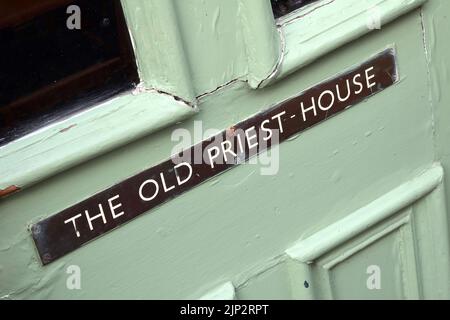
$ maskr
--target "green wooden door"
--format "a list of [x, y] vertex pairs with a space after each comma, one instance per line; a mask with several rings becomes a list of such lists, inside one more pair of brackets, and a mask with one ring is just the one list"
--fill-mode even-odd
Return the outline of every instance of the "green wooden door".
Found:
[[[450, 299], [450, 251], [447, 173], [450, 168], [448, 66], [446, 35], [450, 29], [447, 13], [450, 5], [446, 0], [385, 1], [321, 0], [274, 19], [270, 0], [170, 0], [121, 0], [139, 70], [140, 84], [134, 89], [0, 147], [0, 234], [0, 299], [8, 299], [314, 299]], [[365, 62], [388, 47], [395, 51], [398, 80], [391, 86], [359, 102], [343, 112], [293, 136], [277, 146], [202, 183], [44, 266], [30, 234], [33, 225], [167, 159], [172, 155], [257, 114]]]

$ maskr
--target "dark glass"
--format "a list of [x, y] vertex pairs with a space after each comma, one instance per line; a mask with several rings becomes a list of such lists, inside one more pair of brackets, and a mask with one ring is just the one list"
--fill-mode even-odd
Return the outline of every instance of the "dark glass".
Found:
[[[47, 124], [61, 119], [121, 92], [132, 89], [138, 81], [137, 69], [129, 35], [119, 0], [77, 0], [73, 1], [63, 0], [0, 0], [0, 145], [11, 141]], [[70, 30], [67, 26], [67, 20], [73, 13], [67, 13], [68, 5], [78, 5], [81, 11], [81, 29]]]
[[316, 1], [319, 1], [317, 0], [271, 0], [272, 7], [274, 14], [275, 18], [278, 18], [287, 14], [306, 5]]

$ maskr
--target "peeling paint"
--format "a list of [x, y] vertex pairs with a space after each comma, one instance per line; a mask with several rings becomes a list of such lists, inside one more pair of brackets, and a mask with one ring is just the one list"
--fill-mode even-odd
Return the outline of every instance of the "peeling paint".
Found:
[[132, 92], [132, 94], [136, 96], [142, 94], [144, 94], [150, 92], [156, 92], [160, 94], [168, 96], [175, 100], [177, 102], [179, 102], [193, 109], [197, 109], [197, 99], [196, 99], [192, 102], [188, 101], [177, 95], [164, 90], [152, 87], [145, 87], [145, 83], [140, 83]]
[[63, 129], [59, 130], [59, 133], [63, 133], [68, 131], [73, 128], [77, 126], [77, 124], [73, 124]]
[[[79, 113], [61, 122], [50, 125], [28, 136], [1, 147], [0, 162], [0, 175], [3, 181], [1, 187], [13, 186], [27, 187], [49, 176], [59, 172], [99, 154], [149, 133], [193, 115], [198, 111], [195, 105], [189, 104], [178, 97], [155, 90], [149, 89], [144, 94], [134, 95], [122, 95]], [[61, 134], [60, 130], [63, 130], [76, 123], [77, 125]], [[14, 190], [10, 188], [2, 191], [2, 194], [8, 194]]]
[[0, 198], [8, 196], [12, 194], [21, 190], [22, 189], [14, 185], [13, 185], [4, 189], [0, 189]]
[[[383, 98], [365, 101], [364, 111], [337, 118], [332, 125], [316, 129], [302, 139], [291, 139], [290, 145], [283, 148], [283, 165], [281, 174], [269, 182], [252, 173], [251, 167], [244, 166], [211, 182], [218, 196], [209, 198], [206, 188], [190, 193], [171, 205], [158, 208], [156, 214], [146, 215], [144, 223], [130, 223], [125, 232], [115, 234], [67, 258], [68, 262], [82, 265], [89, 281], [83, 282], [82, 298], [184, 298], [201, 286], [208, 286], [219, 279], [232, 279], [238, 289], [248, 288], [264, 278], [265, 272], [284, 268], [285, 256], [275, 256], [298, 237], [344, 216], [402, 181], [407, 181], [412, 172], [433, 160], [429, 123], [427, 96], [426, 66], [423, 60], [418, 15], [414, 14], [371, 36], [369, 41], [362, 38], [310, 68], [285, 79], [282, 85], [259, 91], [237, 90], [230, 85], [244, 80], [237, 78], [197, 98], [220, 92], [216, 97], [205, 102], [204, 111], [196, 116], [211, 127], [228, 128], [231, 117], [242, 118], [260, 110], [262, 106], [276, 102], [321, 79], [334, 67], [345, 67], [349, 60], [356, 60], [396, 39], [403, 76], [397, 86]], [[49, 214], [74, 200], [80, 199], [100, 185], [114, 183], [118, 166], [127, 176], [145, 164], [158, 161], [166, 153], [167, 136], [153, 135], [145, 138], [141, 145], [128, 146], [97, 161], [92, 161], [47, 181], [20, 196], [21, 201], [1, 201], [0, 227], [3, 241], [0, 252], [3, 269], [0, 273], [0, 299], [70, 298], [77, 294], [65, 288], [65, 264], [43, 268], [37, 261], [32, 247], [23, 233], [24, 226], [41, 214]], [[442, 137], [441, 151], [446, 152], [447, 114], [446, 104], [434, 102], [438, 132]], [[102, 143], [94, 143], [99, 131], [71, 142], [71, 148], [78, 145], [93, 149]], [[97, 119], [119, 112], [132, 102], [116, 103], [109, 113], [87, 121], [95, 124]], [[28, 154], [57, 156], [39, 142]], [[436, 53], [430, 42], [430, 23], [426, 23], [427, 38], [423, 39], [429, 54], [436, 58]], [[428, 199], [424, 217], [432, 222], [436, 209]], [[147, 111], [150, 100], [138, 97], [141, 108], [133, 117]], [[311, 289], [321, 284], [300, 276], [295, 278], [303, 288], [306, 279]], [[363, 135], [376, 119], [380, 132], [373, 130], [369, 140]], [[176, 100], [177, 96], [153, 89], [143, 89], [142, 93], [157, 92]], [[439, 281], [439, 277], [430, 276], [424, 285], [426, 289]], [[85, 185], [94, 172], [99, 183], [94, 187]], [[78, 126], [64, 135], [54, 136], [57, 142], [81, 128], [81, 121]], [[434, 61], [430, 70], [434, 73], [441, 65]], [[69, 127], [67, 123], [54, 130], [52, 134]], [[69, 194], [58, 198], [57, 193], [66, 191], [70, 188]], [[326, 158], [337, 149], [340, 156]], [[6, 186], [13, 182], [23, 186], [15, 177]], [[161, 100], [157, 106], [168, 109]], [[256, 240], [255, 234], [259, 235], [263, 241]], [[436, 82], [432, 86], [449, 84]], [[423, 224], [418, 224], [418, 230], [423, 230]], [[421, 254], [428, 254], [429, 250], [421, 250]], [[129, 111], [116, 116], [125, 117]], [[192, 129], [188, 120], [184, 125]], [[76, 155], [84, 149], [76, 149]], [[418, 210], [423, 203], [413, 209]]]

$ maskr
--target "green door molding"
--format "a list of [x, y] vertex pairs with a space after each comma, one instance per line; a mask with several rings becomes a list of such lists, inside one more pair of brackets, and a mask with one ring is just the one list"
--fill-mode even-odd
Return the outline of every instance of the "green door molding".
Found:
[[[44, 127], [22, 138], [0, 147], [0, 196], [4, 196], [23, 189], [83, 162], [138, 139], [143, 136], [192, 116], [198, 111], [195, 97], [189, 76], [183, 50], [180, 46], [181, 41], [178, 35], [178, 29], [172, 1], [136, 0], [124, 0], [122, 2], [137, 59], [138, 69], [141, 82], [133, 92], [129, 92], [100, 103], [66, 119]], [[159, 37], [152, 40], [151, 36]]]
[[[315, 60], [328, 53], [370, 32], [384, 32], [376, 28], [383, 28], [386, 24], [403, 15], [423, 5], [428, 0], [400, 0], [396, 1], [386, 0], [371, 0], [367, 1], [355, 0], [322, 0], [298, 12], [294, 12], [278, 19], [277, 26], [282, 37], [283, 51], [282, 60], [275, 76], [268, 81], [282, 78], [301, 68], [306, 66]], [[370, 25], [374, 23], [380, 25]]]
[[[276, 20], [270, 18], [269, 1], [177, 0], [159, 4], [152, 0], [123, 0], [139, 64], [141, 83], [136, 90], [102, 103], [82, 113], [0, 148], [0, 189], [15, 190], [14, 185], [24, 190], [0, 199], [0, 299], [336, 299], [355, 298], [450, 299], [449, 215], [450, 195], [447, 176], [450, 169], [450, 110], [448, 41], [450, 1], [444, 0], [389, 0], [385, 1], [323, 0]], [[182, 143], [173, 136], [177, 129], [192, 137], [182, 145], [188, 147], [205, 139], [205, 131], [226, 129], [360, 63], [391, 45], [395, 47], [400, 78], [395, 84], [344, 112], [293, 137], [272, 150], [279, 152], [279, 172], [271, 177], [258, 174], [267, 163], [243, 164], [212, 179], [46, 266], [41, 264], [30, 234], [30, 226], [168, 158]], [[367, 12], [374, 4], [378, 5], [382, 29], [367, 29]], [[66, 287], [71, 265], [81, 269], [81, 290], [73, 290]], [[147, 30], [176, 22], [163, 31], [164, 39], [141, 33], [139, 20]], [[140, 42], [160, 40], [161, 48], [140, 49]], [[252, 8], [262, 17], [261, 21], [249, 21]], [[154, 18], [145, 8], [161, 10], [161, 16]], [[381, 281], [370, 282], [381, 271]], [[320, 17], [334, 17], [321, 23], [317, 21]], [[158, 55], [166, 50], [172, 50], [164, 57]], [[295, 18], [305, 13], [307, 19]]]
[[175, 8], [174, 0], [121, 0], [124, 10], [134, 47], [139, 71], [142, 83], [141, 86], [147, 89], [154, 89], [165, 92], [178, 97], [193, 105], [195, 104], [195, 94], [188, 62], [186, 58], [185, 51]]
[[[379, 291], [372, 291], [366, 287], [367, 268], [376, 261], [377, 251], [393, 255], [389, 260], [378, 260], [379, 264], [384, 264], [381, 285], [386, 287], [382, 295], [395, 299], [450, 299], [450, 270], [444, 261], [450, 261], [450, 248], [445, 201], [445, 192], [443, 183], [444, 173], [440, 164], [434, 164], [431, 168], [350, 214], [309, 236], [305, 236], [285, 251], [285, 255], [273, 257], [271, 261], [249, 271], [246, 280], [233, 279], [207, 292], [199, 299], [223, 300], [246, 299], [259, 299], [264, 296], [270, 296], [269, 292], [259, 293], [261, 289], [269, 291], [273, 288], [284, 293], [276, 298], [297, 299], [327, 299], [346, 298], [369, 299], [378, 297]], [[344, 280], [359, 283], [359, 289], [354, 292], [342, 285]], [[346, 264], [345, 271], [348, 275], [354, 274], [355, 279], [347, 278], [342, 279], [340, 267]], [[394, 274], [386, 274], [390, 272], [388, 263], [396, 262], [394, 266]], [[396, 288], [389, 285], [390, 281], [398, 281]], [[441, 261], [434, 267], [429, 261]], [[358, 258], [362, 255], [367, 255], [363, 260]], [[416, 268], [416, 261], [421, 265]], [[392, 248], [399, 251], [391, 252]], [[434, 230], [433, 234], [427, 231]]]
[[0, 148], [0, 191], [13, 187], [12, 191], [18, 191], [80, 163], [118, 147], [164, 127], [170, 124], [195, 114], [196, 110], [183, 102], [175, 100], [172, 96], [153, 91], [147, 91], [136, 94], [127, 94], [112, 99], [62, 121], [46, 127]]
[[[59, 123], [48, 126], [0, 148], [0, 192], [5, 194], [22, 189], [89, 159], [191, 116], [197, 111], [197, 95], [203, 98], [209, 83], [197, 83], [200, 79], [192, 74], [192, 70], [201, 67], [199, 63], [193, 64], [191, 53], [199, 35], [187, 33], [183, 28], [186, 23], [193, 24], [187, 2], [150, 0], [122, 0], [123, 6], [136, 54], [141, 82], [135, 92], [107, 101]], [[365, 1], [348, 0], [343, 2], [336, 0], [323, 0], [275, 21], [271, 12], [270, 2], [255, 0], [244, 1], [230, 2], [230, 10], [236, 10], [240, 15], [226, 17], [234, 20], [237, 36], [224, 39], [233, 43], [242, 52], [230, 51], [230, 65], [241, 66], [228, 75], [213, 79], [218, 87], [234, 79], [246, 79], [251, 88], [260, 88], [274, 80], [283, 77], [304, 66], [321, 56], [370, 31], [367, 27], [368, 11], [375, 6], [378, 10], [382, 25], [423, 4], [426, 0], [390, 1], [383, 0]], [[217, 25], [213, 33], [223, 33], [227, 25], [219, 22], [221, 11], [211, 12]], [[204, 45], [211, 47], [224, 45], [222, 38], [212, 37], [210, 43]], [[139, 121], [122, 121], [122, 115], [129, 117], [139, 116]], [[205, 60], [208, 52], [202, 50], [199, 58]], [[207, 15], [202, 17], [205, 21], [197, 21], [200, 25], [209, 21]], [[341, 11], [344, 3], [345, 15], [335, 13]]]

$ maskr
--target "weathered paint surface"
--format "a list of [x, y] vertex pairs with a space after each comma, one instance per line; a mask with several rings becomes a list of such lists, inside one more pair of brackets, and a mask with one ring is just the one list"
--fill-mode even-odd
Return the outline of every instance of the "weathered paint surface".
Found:
[[[428, 97], [432, 115], [433, 127], [435, 138], [435, 147], [436, 149], [435, 160], [441, 162], [446, 171], [450, 170], [450, 109], [450, 89], [450, 59], [448, 53], [450, 49], [450, 44], [447, 39], [450, 28], [450, 3], [447, 1], [429, 1], [424, 7], [421, 15], [422, 19], [423, 38], [423, 42], [428, 71], [427, 75], [429, 92]], [[447, 195], [447, 205], [450, 209], [450, 197]], [[450, 188], [447, 188], [449, 193]]]
[[[323, 55], [368, 33], [373, 32], [405, 13], [423, 4], [427, 0], [403, 0], [391, 1], [387, 0], [353, 1], [324, 0], [316, 3], [302, 11], [298, 13], [294, 12], [278, 21], [277, 23], [284, 44], [282, 58], [283, 62], [277, 71], [275, 79], [286, 76], [310, 63]], [[331, 28], [336, 37], [329, 41], [333, 37], [330, 33]], [[318, 18], [317, 12], [320, 12], [320, 18]]]
[[[149, 211], [153, 208], [176, 197], [234, 167], [252, 158], [318, 124], [325, 121], [393, 85], [398, 79], [395, 51], [391, 48], [378, 54], [370, 60], [318, 85], [303, 92], [298, 96], [286, 101], [241, 122], [175, 155], [165, 161], [119, 183], [75, 205], [32, 226], [31, 231], [42, 262], [45, 265], [78, 248], [90, 241]], [[198, 161], [198, 154], [210, 156], [204, 161]], [[323, 98], [325, 94], [329, 96], [328, 102]], [[268, 140], [264, 145], [262, 137]]]
[[173, 96], [153, 90], [144, 90], [135, 94], [130, 93], [106, 101], [93, 108], [85, 111], [35, 132], [0, 148], [0, 189], [6, 189], [12, 185], [22, 188], [27, 187], [49, 176], [56, 174], [81, 162], [89, 160], [97, 155], [134, 140], [144, 135], [194, 114], [196, 110], [191, 106], [181, 101], [175, 100]]
[[130, 33], [135, 50], [136, 57], [141, 80], [146, 88], [151, 88], [164, 91], [179, 97], [192, 103], [196, 100], [194, 90], [191, 84], [192, 81], [188, 63], [185, 57], [181, 35], [173, 0], [164, 1], [146, 0], [127, 0], [122, 2]]
[[[342, 264], [332, 260], [318, 260], [318, 265], [333, 268], [337, 286], [330, 292], [305, 276], [322, 277], [306, 265], [289, 260], [284, 252], [300, 239], [308, 238], [329, 225], [340, 221], [355, 211], [430, 170], [436, 161], [441, 162], [445, 173], [450, 168], [448, 92], [448, 44], [445, 39], [448, 33], [450, 4], [447, 0], [430, 0], [424, 6], [337, 50], [272, 85], [255, 91], [242, 82], [235, 82], [200, 100], [200, 112], [193, 117], [169, 128], [163, 129], [61, 173], [30, 188], [0, 200], [0, 297], [6, 299], [53, 298], [198, 298], [211, 291], [216, 297], [219, 291], [230, 298], [346, 297], [358, 294], [360, 281], [366, 281], [359, 268], [369, 261], [379, 261], [390, 277], [398, 273], [406, 280], [414, 275], [410, 248], [402, 245], [410, 236], [408, 218], [417, 216], [419, 224], [427, 225], [428, 212], [446, 212], [442, 203], [443, 193], [449, 207], [450, 191], [440, 184], [425, 198], [398, 213], [398, 220], [382, 222], [400, 228], [398, 232], [385, 234], [383, 230], [368, 231], [369, 235], [382, 234], [383, 238], [358, 253], [350, 248], [354, 258]], [[223, 129], [336, 74], [351, 65], [365, 61], [371, 55], [392, 44], [397, 48], [400, 80], [397, 84], [350, 110], [306, 132], [280, 146], [280, 172], [273, 176], [260, 176], [258, 165], [242, 165], [191, 191], [90, 244], [88, 248], [77, 251], [46, 267], [41, 266], [28, 230], [28, 226], [140, 171], [167, 158], [176, 143], [169, 138], [175, 128], [185, 128], [194, 133], [194, 120], [202, 120], [204, 128]], [[239, 33], [217, 34], [227, 40], [209, 59], [204, 49], [210, 42], [202, 44], [198, 29], [189, 56], [196, 92], [213, 90], [230, 78], [246, 76], [245, 63], [248, 59], [237, 50], [237, 61], [229, 61], [239, 43]], [[432, 264], [421, 262], [427, 276], [417, 286], [397, 280], [373, 297], [424, 297], [450, 297], [443, 287], [435, 291], [429, 286], [447, 278], [442, 268], [448, 261], [448, 253], [432, 249], [435, 244], [447, 240], [441, 237], [426, 243], [426, 233], [421, 230], [416, 235], [420, 251], [436, 257]], [[68, 290], [66, 268], [75, 264], [82, 269], [81, 290]], [[220, 15], [212, 16], [204, 29], [215, 23], [220, 27], [222, 18], [231, 19], [237, 11], [235, 4], [220, 4]], [[178, 17], [184, 10], [199, 10], [177, 1]], [[291, 282], [300, 280], [307, 292], [291, 289]], [[185, 33], [197, 25], [186, 26], [188, 17], [180, 18]], [[236, 289], [213, 291], [230, 281]], [[343, 279], [354, 280], [355, 286], [346, 290]], [[338, 251], [338, 256], [343, 259], [349, 254]], [[443, 227], [447, 221], [441, 217], [439, 222]], [[340, 36], [330, 31], [330, 39]], [[203, 7], [216, 7], [208, 1]], [[203, 137], [196, 137], [192, 144], [199, 142]], [[395, 286], [405, 285], [403, 291]]]
[[0, 189], [0, 197], [4, 197], [12, 194], [20, 190], [21, 189], [14, 185], [13, 185], [4, 189]]
[[240, 14], [238, 1], [204, 0], [186, 0], [184, 1], [174, 1], [174, 6], [179, 22], [180, 31], [182, 35], [185, 53], [191, 73], [194, 90], [197, 96], [214, 90], [218, 87], [232, 80], [240, 78], [245, 79], [247, 66], [243, 32], [238, 18]]

